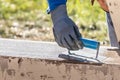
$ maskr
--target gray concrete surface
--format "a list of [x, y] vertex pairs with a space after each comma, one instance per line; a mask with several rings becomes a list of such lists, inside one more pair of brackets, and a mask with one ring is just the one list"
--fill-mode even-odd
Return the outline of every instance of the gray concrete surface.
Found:
[[58, 59], [58, 54], [64, 51], [66, 51], [66, 49], [64, 49], [58, 46], [56, 43], [52, 42], [47, 42], [37, 41], [21, 40], [6, 39], [2, 39], [1, 37], [0, 42], [0, 55], [6, 56], [21, 57], [26, 57], [35, 58], [39, 58], [43, 59], [41, 58], [47, 59], [45, 58], [50, 59]]
[[[54, 59], [56, 60], [57, 59], [61, 60], [61, 58], [58, 58], [58, 55], [62, 53], [67, 53], [67, 49], [59, 47], [56, 43], [52, 42], [47, 42], [37, 41], [21, 40], [6, 39], [2, 39], [1, 37], [0, 42], [0, 55], [2, 56], [6, 56], [21, 57], [37, 58], [44, 59], [50, 59], [54, 60]], [[95, 50], [84, 48], [83, 50], [73, 51], [72, 52], [72, 53], [76, 53], [77, 55], [81, 55], [89, 57], [91, 57], [95, 58], [96, 54], [96, 50]], [[101, 47], [99, 51], [99, 55], [98, 59], [102, 60], [105, 58], [100, 57], [105, 53], [106, 49], [105, 47]]]

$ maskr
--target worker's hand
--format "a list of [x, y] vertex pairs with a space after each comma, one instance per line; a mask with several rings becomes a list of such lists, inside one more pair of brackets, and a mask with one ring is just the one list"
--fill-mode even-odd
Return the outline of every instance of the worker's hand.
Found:
[[82, 49], [83, 47], [83, 45], [81, 41], [80, 42], [81, 34], [79, 32], [78, 28], [72, 20], [68, 17], [66, 7], [65, 5], [60, 5], [60, 6], [56, 8], [56, 9], [51, 12], [51, 15], [53, 23], [54, 24], [53, 31], [55, 39], [59, 46], [66, 48], [70, 50], [75, 50]]
[[[106, 2], [106, 0], [97, 0], [99, 3], [101, 7], [104, 11], [109, 12], [108, 6]], [[91, 4], [93, 5], [95, 0], [91, 0]]]

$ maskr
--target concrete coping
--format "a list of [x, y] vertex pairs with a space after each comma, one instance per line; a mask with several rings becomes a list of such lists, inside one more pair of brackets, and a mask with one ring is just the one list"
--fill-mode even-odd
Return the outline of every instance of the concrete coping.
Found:
[[[67, 49], [59, 47], [55, 42], [50, 42], [38, 41], [22, 40], [6, 39], [1, 38], [0, 41], [0, 56], [5, 56], [20, 57], [35, 58], [40, 59], [55, 60], [63, 60], [63, 59], [58, 57], [58, 55], [64, 52], [67, 53]], [[105, 58], [101, 61], [107, 64], [118, 64], [118, 65], [120, 64], [119, 51], [117, 48], [113, 47], [111, 47], [101, 46], [99, 52], [99, 56], [104, 56]], [[77, 54], [82, 54], [82, 55], [84, 54], [86, 56], [90, 56], [94, 57], [95, 55], [95, 51], [93, 51], [89, 49], [84, 49], [82, 50], [76, 51], [72, 51], [75, 52]]]

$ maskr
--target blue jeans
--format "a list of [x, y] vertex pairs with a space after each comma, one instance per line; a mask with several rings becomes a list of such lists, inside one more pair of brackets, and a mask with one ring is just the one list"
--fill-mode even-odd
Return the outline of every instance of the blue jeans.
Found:
[[111, 46], [114, 47], [119, 47], [119, 43], [118, 43], [116, 35], [112, 21], [112, 20], [110, 15], [111, 14], [106, 12], [107, 21], [108, 27], [109, 37]]

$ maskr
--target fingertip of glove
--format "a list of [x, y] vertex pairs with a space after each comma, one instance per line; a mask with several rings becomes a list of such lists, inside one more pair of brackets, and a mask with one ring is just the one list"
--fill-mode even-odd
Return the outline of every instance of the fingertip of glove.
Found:
[[79, 49], [83, 49], [84, 46], [82, 42], [80, 40], [79, 42], [78, 40], [77, 45], [79, 48]]

